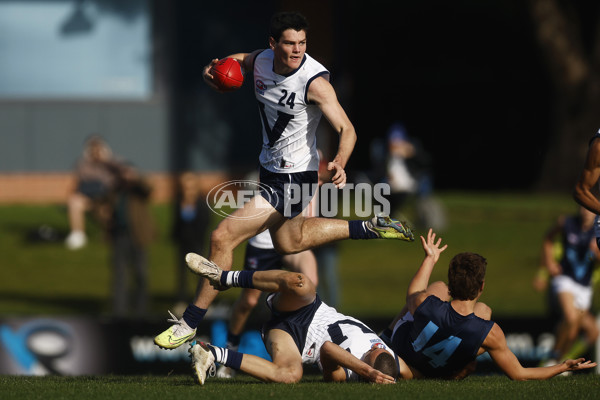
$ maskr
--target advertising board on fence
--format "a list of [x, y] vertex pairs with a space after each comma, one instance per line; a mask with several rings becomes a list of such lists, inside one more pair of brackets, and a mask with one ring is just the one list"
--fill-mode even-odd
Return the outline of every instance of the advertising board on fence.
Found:
[[[163, 321], [131, 321], [68, 317], [20, 317], [0, 319], [0, 374], [11, 375], [49, 375], [158, 374], [187, 373], [191, 371], [187, 344], [170, 351], [160, 349], [152, 343], [154, 336], [166, 328]], [[503, 318], [495, 319], [504, 330], [509, 347], [524, 366], [536, 366], [548, 356], [554, 344], [553, 321], [546, 318]], [[204, 321], [199, 327], [197, 338], [221, 346], [225, 345], [226, 321], [216, 319]], [[269, 358], [255, 325], [242, 336], [239, 351]], [[486, 354], [478, 358], [477, 374], [499, 373]], [[365, 323], [377, 331], [383, 329], [389, 321], [381, 319], [373, 320], [364, 319]], [[600, 359], [600, 353], [588, 354], [595, 361]]]

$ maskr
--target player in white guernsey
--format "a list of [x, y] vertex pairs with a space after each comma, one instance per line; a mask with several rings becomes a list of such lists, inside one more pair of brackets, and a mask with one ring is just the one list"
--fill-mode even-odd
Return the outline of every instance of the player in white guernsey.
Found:
[[[331, 181], [341, 189], [346, 183], [345, 168], [357, 139], [355, 129], [338, 101], [335, 91], [329, 81], [329, 72], [306, 53], [307, 20], [299, 13], [278, 13], [271, 20], [269, 48], [257, 50], [251, 53], [238, 53], [228, 56], [239, 61], [245, 70], [245, 81], [250, 81], [256, 94], [263, 131], [263, 143], [260, 158], [260, 172], [261, 192], [228, 217], [221, 221], [211, 236], [209, 258], [226, 270], [231, 269], [234, 249], [244, 241], [265, 230], [269, 230], [276, 250], [282, 254], [292, 254], [341, 239], [398, 239], [408, 241], [414, 241], [412, 232], [400, 222], [387, 216], [377, 216], [368, 221], [325, 218], [305, 218], [301, 213], [310, 200], [317, 185], [318, 158], [315, 135], [322, 114], [340, 136], [336, 155], [326, 168], [332, 173]], [[217, 294], [201, 279], [193, 303], [188, 306], [181, 319], [172, 318], [173, 325], [155, 338], [155, 343], [162, 348], [175, 348], [194, 337], [196, 328]], [[219, 60], [215, 59], [203, 69], [204, 80], [212, 88], [219, 91], [210, 73], [211, 67]], [[297, 199], [291, 191], [293, 187], [303, 188]]]
[[260, 380], [267, 382], [294, 383], [301, 379], [303, 372], [303, 364], [318, 364], [326, 381], [364, 380], [377, 383], [393, 383], [402, 371], [408, 371], [407, 367], [370, 328], [357, 319], [338, 312], [321, 301], [316, 292], [315, 285], [303, 274], [279, 270], [261, 271], [224, 271], [215, 264], [196, 254], [190, 252], [186, 257], [187, 264], [192, 271], [206, 278], [213, 286], [222, 290], [231, 287], [250, 287], [271, 293], [267, 300], [272, 312], [272, 319], [263, 326], [263, 339], [272, 361], [203, 343], [193, 344], [190, 350], [193, 366], [199, 381], [203, 384], [213, 365], [217, 362], [246, 373]]
[[[252, 271], [261, 271], [277, 269], [284, 269], [295, 272], [301, 272], [316, 285], [318, 285], [317, 261], [311, 249], [296, 254], [282, 255], [275, 251], [269, 231], [265, 231], [248, 240], [245, 251], [243, 270]], [[244, 288], [232, 308], [227, 331], [227, 345], [229, 349], [237, 350], [246, 324], [250, 315], [258, 303], [261, 293], [258, 289]], [[217, 377], [224, 378], [232, 377], [234, 373], [229, 367], [221, 366], [217, 371]]]

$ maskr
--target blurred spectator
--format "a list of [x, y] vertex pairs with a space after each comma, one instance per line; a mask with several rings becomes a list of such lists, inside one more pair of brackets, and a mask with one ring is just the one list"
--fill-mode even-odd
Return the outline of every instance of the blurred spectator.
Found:
[[391, 192], [389, 199], [391, 207], [390, 213], [394, 213], [398, 209], [402, 208], [410, 194], [416, 193], [418, 188], [418, 183], [417, 179], [409, 169], [408, 161], [416, 156], [416, 148], [409, 139], [408, 135], [404, 126], [400, 123], [394, 123], [390, 128], [387, 135], [388, 143], [387, 172], [387, 179], [390, 186]]
[[[594, 315], [590, 311], [593, 290], [592, 279], [595, 263], [600, 255], [600, 251], [596, 244], [594, 229], [594, 221], [595, 215], [581, 206], [578, 214], [570, 216], [561, 216], [545, 237], [543, 245], [543, 262], [549, 274], [552, 278], [551, 287], [551, 293], [553, 302], [558, 305], [562, 315], [557, 327], [556, 341], [552, 356], [548, 363], [560, 362], [566, 359], [581, 357], [594, 344], [599, 334]], [[562, 246], [562, 252], [557, 254], [556, 247], [557, 238]], [[578, 339], [579, 333], [583, 333], [583, 339]]]
[[402, 214], [402, 210], [406, 205], [408, 199], [413, 195], [416, 199], [416, 224], [423, 228], [432, 228], [439, 231], [446, 227], [446, 218], [444, 209], [437, 199], [433, 195], [432, 162], [430, 154], [424, 149], [419, 140], [409, 135], [405, 126], [399, 122], [394, 122], [390, 127], [387, 133], [387, 145], [383, 146], [381, 142], [375, 140], [371, 147], [372, 158], [386, 161], [384, 169], [381, 162], [374, 162], [376, 170], [380, 174], [385, 168], [385, 176], [377, 181], [387, 182], [390, 187], [390, 194], [387, 198], [390, 203], [390, 214]]
[[115, 190], [118, 176], [123, 166], [113, 155], [109, 146], [100, 136], [94, 135], [86, 140], [82, 155], [75, 166], [76, 188], [68, 197], [67, 203], [70, 232], [65, 241], [67, 248], [75, 250], [85, 246], [87, 242], [87, 236], [85, 231], [86, 211], [92, 211], [104, 228], [110, 216], [110, 209], [109, 200], [111, 193]]
[[177, 248], [177, 283], [176, 290], [178, 303], [175, 308], [176, 313], [184, 310], [187, 305], [186, 301], [188, 289], [186, 289], [189, 273], [185, 260], [185, 255], [189, 252], [204, 254], [205, 240], [209, 222], [209, 209], [205, 198], [200, 191], [199, 179], [194, 173], [187, 171], [182, 173], [177, 177], [172, 232], [172, 238]]
[[[141, 174], [133, 167], [129, 166], [124, 168], [118, 180], [115, 194], [113, 198], [113, 210], [108, 227], [109, 238], [112, 251], [112, 259], [113, 275], [112, 280], [113, 314], [117, 317], [126, 317], [132, 310], [136, 316], [143, 316], [147, 313], [148, 305], [148, 246], [155, 237], [156, 231], [154, 222], [149, 207], [149, 202], [151, 187]], [[132, 286], [129, 279], [132, 272], [134, 281]], [[129, 306], [133, 303], [133, 309]]]

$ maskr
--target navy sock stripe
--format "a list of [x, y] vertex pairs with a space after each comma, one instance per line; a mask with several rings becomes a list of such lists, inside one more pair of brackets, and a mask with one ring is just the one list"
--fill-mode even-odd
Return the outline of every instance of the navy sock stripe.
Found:
[[239, 351], [229, 350], [227, 356], [227, 358], [223, 364], [228, 367], [238, 370], [241, 368], [241, 364], [243, 357], [243, 353], [237, 352]]
[[350, 220], [349, 223], [349, 233], [350, 239], [358, 240], [359, 239], [372, 239], [379, 238], [377, 234], [367, 229], [364, 223], [364, 221], [360, 220]]
[[220, 281], [221, 285], [226, 286], [227, 286], [227, 278], [229, 274], [233, 272], [234, 271], [223, 271], [221, 274]]
[[190, 328], [195, 329], [203, 319], [207, 311], [208, 310], [200, 308], [190, 303], [184, 312], [182, 317], [187, 324]]
[[247, 288], [254, 288], [253, 281], [253, 274], [254, 276], [255, 271], [240, 271], [240, 272], [237, 276], [237, 285], [238, 287]]
[[231, 287], [254, 288], [253, 281], [253, 275], [255, 271], [247, 271], [223, 271], [220, 278], [220, 283], [224, 286]]

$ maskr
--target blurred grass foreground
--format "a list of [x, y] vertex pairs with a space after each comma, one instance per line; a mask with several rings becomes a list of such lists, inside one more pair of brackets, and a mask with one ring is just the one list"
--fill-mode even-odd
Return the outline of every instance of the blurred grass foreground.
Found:
[[[109, 248], [98, 225], [88, 224], [90, 243], [79, 251], [67, 251], [62, 240], [67, 229], [66, 208], [59, 206], [1, 205], [0, 210], [0, 250], [1, 267], [0, 288], [0, 313], [4, 316], [35, 315], [83, 315], [91, 317], [110, 315], [110, 283]], [[560, 214], [576, 212], [577, 206], [568, 195], [508, 193], [468, 193], [446, 192], [438, 195], [447, 216], [447, 227], [440, 234], [449, 247], [443, 254], [432, 279], [444, 281], [448, 262], [453, 255], [462, 251], [474, 251], [488, 258], [488, 268], [486, 286], [482, 300], [492, 307], [495, 316], [525, 316], [542, 315], [548, 311], [545, 293], [533, 290], [532, 281], [539, 265], [543, 235]], [[339, 280], [341, 291], [340, 311], [360, 317], [384, 317], [393, 315], [403, 306], [406, 287], [424, 255], [418, 235], [427, 233], [424, 228], [418, 228], [415, 243], [379, 240], [363, 241], [344, 241], [339, 244]], [[164, 318], [166, 310], [174, 306], [176, 268], [175, 249], [170, 237], [172, 218], [170, 204], [153, 205], [152, 211], [159, 227], [159, 236], [150, 249], [150, 272], [151, 317]], [[229, 305], [239, 296], [239, 288], [220, 293], [216, 303]], [[234, 269], [241, 267], [244, 245], [235, 251]], [[188, 296], [192, 299], [196, 277], [190, 273]], [[405, 214], [410, 218], [414, 204], [409, 204]], [[216, 216], [211, 227], [219, 223]], [[595, 299], [594, 310], [599, 305]]]

